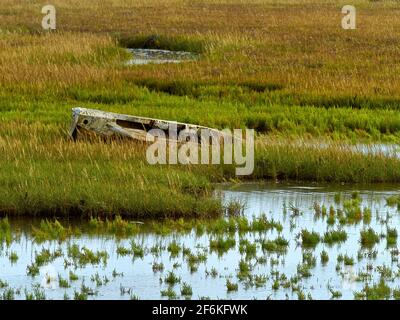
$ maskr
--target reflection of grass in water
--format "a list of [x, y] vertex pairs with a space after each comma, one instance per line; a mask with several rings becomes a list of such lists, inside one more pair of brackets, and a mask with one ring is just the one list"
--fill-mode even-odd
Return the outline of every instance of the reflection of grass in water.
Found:
[[[144, 221], [144, 224], [136, 224], [132, 235], [122, 237], [118, 230], [123, 230], [129, 221], [118, 217], [115, 223], [110, 218], [107, 224], [122, 227], [108, 229], [106, 221], [96, 218], [96, 224], [89, 228], [83, 224], [78, 227], [74, 227], [58, 222], [64, 229], [76, 230], [79, 236], [92, 235], [101, 235], [100, 230], [106, 230], [105, 235], [120, 234], [114, 238], [110, 236], [105, 239], [115, 239], [116, 243], [115, 249], [120, 256], [137, 251], [137, 256], [153, 255], [157, 257], [151, 265], [151, 269], [155, 272], [164, 270], [163, 255], [174, 254], [182, 256], [182, 261], [173, 261], [173, 271], [161, 275], [161, 280], [170, 288], [181, 281], [178, 291], [165, 289], [163, 296], [177, 298], [179, 294], [184, 298], [184, 293], [197, 288], [191, 282], [191, 274], [200, 271], [199, 264], [207, 261], [208, 254], [212, 252], [212, 242], [216, 253], [224, 254], [229, 251], [229, 240], [236, 240], [232, 247], [239, 260], [232, 279], [231, 271], [218, 270], [214, 267], [210, 270], [204, 265], [206, 279], [229, 277], [232, 287], [240, 283], [246, 290], [267, 287], [281, 293], [285, 290], [292, 292], [292, 297], [303, 299], [310, 298], [306, 284], [315, 280], [313, 274], [319, 257], [322, 265], [330, 264], [328, 252], [323, 249], [321, 253], [303, 249], [315, 248], [313, 241], [304, 241], [310, 246], [303, 246], [301, 259], [294, 274], [280, 272], [284, 266], [289, 243], [279, 231], [280, 221], [273, 222], [264, 215], [256, 218], [232, 217], [210, 221], [204, 220], [166, 220], [159, 223], [167, 232], [161, 235], [150, 230], [159, 230], [154, 221]], [[97, 255], [99, 251], [82, 247], [73, 243], [68, 243], [64, 266], [83, 267], [92, 263], [98, 264]], [[303, 229], [300, 234], [301, 240], [314, 238], [316, 233], [319, 237], [321, 242], [334, 244], [347, 241], [345, 228], [356, 227], [361, 229], [361, 225], [339, 227], [333, 230], [330, 226], [322, 236], [315, 232]], [[388, 281], [398, 276], [384, 265], [376, 267], [371, 263], [364, 275], [360, 269], [356, 278], [367, 283], [373, 279], [376, 274]], [[37, 268], [56, 257], [61, 257], [56, 249], [43, 248], [35, 254], [32, 268]], [[186, 247], [175, 237], [182, 235], [197, 236], [196, 230], [201, 224], [203, 241], [192, 247]], [[343, 266], [357, 265], [352, 255], [347, 253], [338, 256], [337, 276], [343, 276], [347, 270]], [[108, 276], [95, 273], [88, 276], [93, 286], [99, 287], [108, 285]], [[157, 240], [148, 250], [143, 244], [145, 235], [155, 235]], [[364, 259], [375, 259], [378, 253], [359, 251], [358, 262]], [[256, 273], [267, 260], [268, 256], [270, 275]], [[327, 289], [326, 294], [332, 298], [340, 298], [341, 292]], [[71, 283], [63, 276], [59, 275], [58, 283], [60, 288]], [[387, 228], [386, 238], [395, 238], [395, 228]], [[89, 293], [78, 289], [76, 298], [88, 298]], [[319, 206], [322, 222], [326, 221], [323, 216], [323, 206]], [[129, 239], [133, 249], [120, 240]], [[179, 269], [180, 263], [189, 270], [190, 274], [184, 272], [185, 268]], [[269, 239], [270, 231], [278, 235]], [[315, 216], [316, 205], [310, 213]], [[170, 237], [164, 237], [164, 234], [170, 235], [171, 231], [175, 233]], [[395, 291], [391, 289], [391, 297], [395, 297]], [[74, 292], [67, 292], [74, 299]], [[360, 197], [354, 194], [352, 201]], [[291, 240], [297, 239], [293, 232]], [[326, 209], [326, 218], [330, 210]], [[369, 297], [374, 297], [370, 291]], [[261, 256], [256, 255], [261, 252]]]
[[1, 245], [4, 241], [5, 242], [9, 245], [12, 241], [13, 238], [9, 222], [7, 217], [5, 218], [1, 218], [0, 221], [0, 243]]

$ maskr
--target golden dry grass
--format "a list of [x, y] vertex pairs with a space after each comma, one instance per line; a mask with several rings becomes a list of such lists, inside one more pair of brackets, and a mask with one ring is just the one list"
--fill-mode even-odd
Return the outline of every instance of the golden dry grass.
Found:
[[[118, 79], [131, 78], [195, 79], [214, 80], [252, 81], [279, 83], [290, 93], [299, 94], [377, 96], [398, 97], [398, 81], [399, 65], [398, 56], [400, 13], [394, 2], [380, 2], [358, 1], [357, 30], [347, 31], [341, 29], [341, 6], [346, 2], [340, 1], [234, 1], [179, 1], [175, 0], [155, 1], [68, 1], [52, 1], [58, 9], [58, 32], [78, 32], [59, 35], [47, 40], [44, 50], [54, 45], [59, 50], [67, 49], [72, 54], [79, 46], [85, 52], [98, 35], [98, 45], [104, 45], [104, 35], [111, 35], [117, 38], [134, 37], [140, 34], [158, 34], [170, 36], [185, 36], [206, 41], [209, 52], [198, 64], [124, 71]], [[0, 28], [4, 30], [16, 30], [41, 32], [41, 1], [31, 1], [28, 5], [23, 1], [5, 1], [0, 7]], [[106, 70], [87, 70], [87, 66], [81, 65], [82, 70], [72, 69], [66, 70], [71, 76], [75, 75], [85, 83], [88, 79], [105, 77]], [[17, 34], [17, 40], [5, 40], [4, 46], [10, 41], [10, 49], [23, 53], [20, 47], [31, 41]], [[3, 58], [8, 67], [0, 71], [4, 74], [15, 74], [17, 67]], [[60, 78], [65, 78], [60, 65], [52, 72], [60, 72]], [[40, 80], [42, 71], [34, 69]], [[22, 63], [21, 73], [26, 71]], [[89, 32], [96, 35], [81, 34]]]

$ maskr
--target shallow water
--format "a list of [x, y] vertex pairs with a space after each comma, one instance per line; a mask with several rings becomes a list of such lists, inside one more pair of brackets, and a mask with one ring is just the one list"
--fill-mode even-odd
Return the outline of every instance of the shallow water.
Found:
[[[400, 193], [400, 186], [380, 186], [373, 190], [359, 186], [290, 185], [268, 184], [246, 184], [231, 186], [219, 186], [217, 193], [224, 201], [237, 200], [245, 204], [244, 215], [251, 219], [265, 213], [268, 218], [280, 222], [284, 228], [280, 234], [290, 242], [285, 254], [263, 252], [258, 239], [275, 239], [279, 233], [275, 230], [260, 232], [235, 233], [236, 246], [222, 255], [210, 251], [209, 238], [215, 239], [216, 235], [206, 233], [200, 236], [195, 231], [185, 234], [174, 232], [166, 236], [150, 232], [139, 233], [126, 239], [118, 239], [112, 236], [97, 236], [86, 234], [63, 241], [46, 241], [40, 244], [34, 241], [27, 225], [21, 222], [11, 221], [14, 230], [20, 229], [20, 237], [8, 246], [3, 243], [0, 253], [0, 280], [9, 284], [8, 288], [20, 289], [15, 299], [25, 299], [25, 290], [32, 292], [36, 283], [48, 299], [62, 299], [66, 293], [70, 299], [74, 297], [74, 292], [80, 292], [82, 283], [94, 290], [96, 295], [89, 295], [88, 299], [129, 299], [133, 296], [143, 299], [163, 299], [160, 291], [169, 288], [167, 284], [159, 282], [172, 270], [182, 281], [172, 287], [180, 299], [180, 289], [183, 282], [190, 284], [193, 289], [192, 299], [204, 298], [227, 299], [298, 299], [298, 288], [306, 295], [310, 294], [313, 299], [328, 299], [332, 296], [327, 286], [342, 293], [341, 299], [353, 299], [355, 291], [361, 291], [365, 283], [374, 284], [380, 279], [378, 266], [387, 266], [396, 274], [399, 270], [397, 259], [399, 253], [391, 254], [395, 247], [387, 249], [385, 238], [371, 249], [360, 249], [360, 232], [365, 226], [364, 222], [342, 226], [349, 236], [344, 244], [330, 246], [320, 243], [313, 249], [303, 249], [296, 236], [303, 229], [317, 231], [321, 236], [327, 230], [338, 230], [338, 222], [332, 227], [327, 226], [326, 218], [315, 216], [314, 202], [327, 207], [343, 208], [343, 201], [351, 198], [352, 191], [360, 190], [361, 207], [369, 207], [372, 211], [372, 218], [369, 224], [377, 233], [386, 233], [386, 224], [399, 230], [400, 216], [397, 209], [386, 206], [386, 198]], [[257, 287], [238, 279], [238, 264], [241, 259], [246, 260], [246, 253], [239, 253], [239, 240], [245, 238], [258, 245], [256, 257], [248, 257], [247, 261], [252, 266], [252, 275], [265, 275], [268, 279], [265, 284]], [[296, 291], [291, 288], [272, 289], [276, 273], [285, 274], [288, 279], [295, 276], [304, 252], [311, 252], [316, 259], [316, 266], [310, 269], [312, 276], [299, 280]], [[89, 264], [82, 266], [71, 264], [71, 259], [67, 254], [67, 248], [73, 243], [94, 251], [105, 251], [108, 255], [107, 261], [98, 265]], [[173, 258], [166, 248], [173, 240], [196, 253], [205, 253], [208, 261], [199, 263], [197, 270], [190, 270], [187, 260], [181, 252]], [[33, 277], [27, 275], [27, 268], [43, 248], [54, 251], [60, 248], [64, 255], [40, 268], [40, 275]], [[117, 247], [129, 247], [132, 240], [146, 250], [143, 257], [117, 255]], [[76, 281], [70, 281], [71, 288], [59, 288], [58, 275], [67, 280], [71, 270], [80, 278]], [[355, 264], [349, 267], [337, 262], [338, 254], [346, 254], [354, 258]], [[371, 279], [367, 281], [355, 281], [360, 271], [366, 272], [368, 264], [372, 265]], [[107, 276], [109, 283], [97, 286], [91, 277], [97, 273], [103, 279]], [[226, 279], [238, 284], [238, 291], [227, 292]], [[321, 263], [320, 254], [323, 249], [329, 254], [329, 261], [324, 267]], [[397, 275], [386, 281], [391, 288], [397, 288], [399, 279]], [[151, 265], [155, 262], [164, 264], [164, 272], [154, 272]], [[149, 249], [156, 244], [162, 244], [164, 248], [158, 256]], [[19, 260], [13, 264], [9, 257], [11, 252], [17, 253]], [[206, 274], [214, 267], [218, 272], [218, 276], [214, 277]], [[335, 202], [335, 196], [340, 191], [341, 203]], [[258, 262], [260, 257], [266, 258], [266, 263]], [[299, 213], [295, 215], [290, 208], [296, 208]], [[0, 296], [5, 292], [6, 288], [0, 288]], [[115, 276], [112, 271], [124, 274]], [[340, 264], [340, 270], [335, 269]]]
[[184, 61], [188, 61], [195, 60], [196, 56], [191, 52], [179, 51], [161, 50], [153, 49], [127, 49], [134, 57], [126, 63], [129, 65], [141, 65], [153, 63], [153, 64], [174, 63], [180, 63]]

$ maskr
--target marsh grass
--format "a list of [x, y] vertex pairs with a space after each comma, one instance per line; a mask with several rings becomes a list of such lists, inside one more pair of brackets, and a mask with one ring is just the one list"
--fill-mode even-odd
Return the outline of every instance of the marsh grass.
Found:
[[182, 285], [181, 290], [181, 295], [187, 297], [191, 297], [193, 295], [193, 291], [191, 286], [188, 284], [184, 282]]
[[389, 228], [388, 226], [386, 236], [387, 245], [388, 247], [395, 246], [397, 243], [398, 234], [396, 228]]
[[67, 279], [62, 278], [61, 275], [58, 275], [58, 284], [60, 288], [69, 288], [70, 286], [70, 285]]
[[322, 265], [326, 266], [329, 261], [329, 257], [328, 253], [324, 250], [323, 250], [320, 255], [320, 258]]
[[347, 238], [347, 234], [345, 230], [333, 230], [325, 232], [322, 241], [327, 244], [332, 245], [337, 243], [341, 243], [346, 242]]
[[9, 254], [9, 259], [12, 264], [14, 264], [18, 261], [19, 257], [17, 253], [13, 251]]
[[306, 248], [314, 248], [319, 244], [320, 240], [320, 236], [317, 232], [311, 231], [311, 232], [307, 230], [303, 229], [300, 234], [301, 242], [302, 246]]
[[261, 245], [262, 249], [268, 252], [274, 252], [281, 253], [285, 253], [289, 244], [289, 241], [288, 241], [284, 238], [280, 236], [273, 240], [262, 240]]
[[252, 243], [247, 239], [241, 239], [239, 242], [239, 250], [240, 254], [245, 254], [246, 259], [250, 259], [256, 257], [257, 251], [257, 243]]
[[164, 282], [168, 284], [169, 285], [173, 286], [181, 281], [181, 278], [176, 275], [175, 274], [173, 271], [169, 271], [167, 276], [164, 278]]
[[210, 250], [211, 252], [215, 251], [220, 255], [226, 254], [225, 253], [236, 246], [236, 240], [233, 238], [227, 238], [219, 237], [216, 239], [210, 239], [209, 244]]
[[390, 299], [391, 293], [391, 289], [386, 283], [384, 279], [380, 279], [379, 283], [374, 283], [372, 286], [367, 284], [364, 287], [361, 292], [356, 292], [354, 295], [356, 299], [377, 300], [379, 300]]
[[12, 242], [13, 238], [9, 222], [7, 217], [5, 218], [0, 219], [0, 243], [1, 245], [4, 241], [8, 245]]
[[70, 271], [69, 272], [69, 280], [73, 282], [79, 280], [78, 274], [77, 276], [74, 272]]
[[380, 242], [380, 238], [378, 234], [371, 228], [367, 228], [369, 229], [364, 229], [360, 231], [360, 241], [362, 246], [364, 247], [371, 248], [376, 244]]
[[179, 253], [182, 250], [180, 245], [174, 240], [168, 245], [167, 250], [170, 253], [171, 257], [176, 257]]
[[[46, 219], [41, 221], [39, 228], [32, 226], [32, 234], [37, 242], [42, 242], [48, 240], [58, 240], [62, 241], [71, 236], [74, 232], [69, 228], [65, 228], [58, 220], [50, 221]], [[75, 230], [75, 235], [77, 232]]]
[[73, 245], [68, 245], [67, 250], [67, 256], [73, 261], [74, 265], [78, 266], [83, 267], [89, 264], [94, 265], [99, 265], [101, 264], [106, 265], [108, 257], [108, 253], [105, 251], [93, 251], [85, 247], [81, 247], [76, 244], [71, 244]]
[[[256, 147], [256, 172], [249, 178], [350, 182], [400, 182], [399, 160], [382, 154], [364, 155], [342, 147], [339, 141], [382, 141], [398, 143], [400, 137], [399, 90], [394, 79], [398, 72], [396, 48], [392, 40], [392, 30], [398, 23], [393, 10], [380, 4], [365, 3], [364, 29], [353, 33], [351, 41], [337, 27], [337, 5], [316, 1], [312, 8], [283, 3], [282, 7], [271, 5], [271, 1], [247, 4], [237, 1], [227, 4], [208, 0], [195, 4], [171, 0], [161, 3], [151, 0], [145, 4], [119, 1], [95, 6], [85, 0], [76, 5], [72, 0], [54, 2], [60, 10], [60, 31], [45, 34], [35, 22], [37, 0], [26, 6], [19, 0], [0, 5], [7, 13], [0, 23], [0, 73], [1, 118], [3, 125], [0, 131], [0, 181], [0, 214], [5, 215], [69, 216], [128, 215], [142, 218], [177, 217], [215, 217], [223, 212], [221, 204], [211, 197], [214, 182], [228, 181], [234, 176], [232, 166], [203, 166], [196, 168], [148, 167], [142, 154], [128, 144], [70, 143], [66, 136], [72, 106], [85, 106], [105, 110], [200, 124], [220, 128], [250, 128], [269, 135], [275, 143], [261, 141]], [[186, 50], [201, 53], [198, 61], [171, 65], [123, 66], [129, 56], [120, 46]], [[322, 137], [334, 144], [323, 150], [291, 141]], [[280, 26], [264, 23], [266, 18], [279, 21]], [[339, 76], [342, 71], [352, 75], [345, 81]], [[171, 20], [183, 22], [171, 29]], [[316, 37], [320, 40], [309, 47], [310, 40]], [[210, 14], [198, 16], [199, 9]], [[351, 48], [354, 53], [350, 58], [347, 54]], [[155, 15], [159, 23], [152, 24]], [[393, 21], [390, 26], [383, 21]]]
[[169, 287], [165, 290], [161, 290], [161, 292], [160, 292], [162, 297], [168, 297], [168, 299], [175, 299], [177, 298], [177, 294], [176, 293], [173, 289], [174, 288]]
[[233, 292], [238, 291], [238, 284], [230, 281], [231, 280], [227, 279], [226, 284], [227, 292]]

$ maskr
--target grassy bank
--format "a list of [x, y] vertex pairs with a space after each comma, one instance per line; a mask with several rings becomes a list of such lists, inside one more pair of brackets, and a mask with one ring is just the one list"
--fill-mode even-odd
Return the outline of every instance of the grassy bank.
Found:
[[[299, 5], [291, 1], [177, 1], [114, 1], [94, 5], [88, 1], [52, 1], [58, 9], [57, 31], [48, 33], [41, 30], [41, 2], [5, 1], [0, 6], [0, 146], [0, 213], [12, 215], [67, 214], [71, 215], [116, 214], [146, 217], [211, 216], [222, 212], [221, 204], [211, 197], [214, 183], [236, 179], [232, 166], [149, 166], [144, 159], [143, 151], [132, 144], [72, 143], [67, 139], [71, 108], [78, 106], [200, 124], [220, 128], [254, 128], [257, 132], [255, 173], [249, 178], [266, 179], [347, 182], [400, 182], [399, 160], [381, 155], [364, 155], [343, 147], [342, 142], [398, 142], [400, 137], [399, 90], [397, 77], [399, 69], [397, 54], [399, 15], [394, 2], [357, 1], [359, 28], [348, 32], [340, 28], [340, 1], [307, 1]], [[200, 54], [199, 61], [180, 64], [133, 66], [123, 65], [129, 56], [120, 46], [157, 48], [194, 51]], [[314, 148], [307, 143], [317, 139], [331, 142], [327, 148]]]

